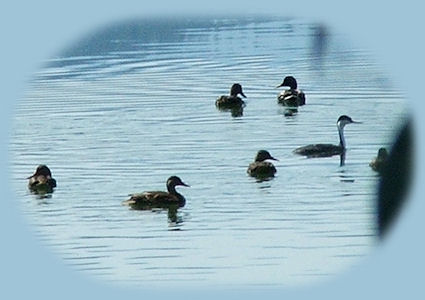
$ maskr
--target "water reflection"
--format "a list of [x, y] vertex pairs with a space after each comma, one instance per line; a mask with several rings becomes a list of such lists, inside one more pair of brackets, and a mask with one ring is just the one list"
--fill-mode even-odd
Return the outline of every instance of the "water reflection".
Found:
[[341, 169], [338, 173], [339, 173], [340, 181], [340, 182], [349, 183], [353, 183], [355, 182], [355, 178], [352, 173], [347, 173], [346, 170]]
[[328, 31], [327, 27], [323, 24], [315, 24], [311, 26], [312, 35], [311, 33], [312, 38], [311, 51], [312, 56], [320, 60], [321, 60], [325, 53], [327, 49], [328, 39]]
[[183, 223], [183, 218], [178, 213], [178, 209], [184, 207], [185, 203], [175, 204], [160, 204], [162, 203], [154, 204], [150, 204], [137, 203], [130, 205], [131, 209], [143, 211], [160, 212], [167, 212], [169, 226], [174, 227], [172, 226], [176, 226], [179, 224]]
[[298, 112], [298, 108], [296, 107], [284, 107], [279, 109], [279, 113], [286, 117], [291, 117], [295, 116]]
[[345, 164], [346, 154], [346, 150], [344, 149], [342, 153], [340, 155], [340, 166], [344, 166]]
[[178, 210], [179, 206], [169, 206], [167, 210], [168, 221], [169, 223], [169, 227], [176, 227], [182, 224], [183, 222], [183, 218], [182, 216], [178, 214]]
[[30, 192], [35, 195], [35, 196], [38, 201], [39, 199], [38, 204], [48, 204], [50, 203], [46, 200], [52, 198], [52, 195], [53, 191], [51, 192], [45, 192], [35, 191], [31, 190]]
[[[276, 177], [272, 176], [264, 176], [266, 175], [262, 176], [260, 175], [256, 177], [255, 180], [257, 183], [261, 183], [270, 181], [274, 179]], [[261, 185], [261, 188], [270, 187], [270, 185], [265, 186], [264, 184], [262, 187]]]
[[243, 109], [244, 111], [245, 104], [241, 104], [243, 105], [239, 105], [221, 106], [217, 106], [217, 109], [222, 112], [230, 112], [232, 117], [242, 117], [243, 115]]
[[310, 54], [311, 60], [311, 65], [313, 70], [322, 71], [324, 68], [324, 59], [326, 55], [329, 37], [329, 33], [327, 27], [323, 24], [315, 24], [311, 26], [311, 56]]

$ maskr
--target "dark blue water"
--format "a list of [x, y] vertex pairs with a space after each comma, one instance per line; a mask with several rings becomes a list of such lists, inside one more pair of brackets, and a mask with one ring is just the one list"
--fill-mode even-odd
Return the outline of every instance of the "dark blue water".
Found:
[[[341, 33], [328, 28], [319, 39], [316, 25], [293, 19], [211, 19], [201, 20], [162, 20], [136, 21], [115, 25], [83, 38], [46, 62], [29, 85], [26, 95], [16, 107], [10, 148], [13, 186], [23, 213], [43, 244], [75, 269], [95, 278], [121, 285], [150, 286], [251, 283], [266, 285], [298, 285], [323, 280], [348, 269], [370, 253], [376, 245], [375, 198], [378, 177], [368, 165], [380, 146], [390, 146], [394, 133], [408, 112], [403, 96], [366, 49], [360, 48]], [[186, 205], [173, 214], [163, 210], [135, 211], [121, 205], [129, 193], [165, 189], [165, 180], [172, 175], [178, 175], [192, 187], [178, 189], [187, 199]], [[340, 166], [339, 157], [308, 159], [291, 153], [296, 147], [312, 143], [338, 143], [335, 121], [344, 113], [363, 124], [347, 125], [345, 132], [348, 148], [345, 166]], [[306, 93], [307, 103], [294, 116], [288, 117], [277, 103], [277, 86], [287, 74], [295, 76], [301, 89]], [[59, 185], [51, 197], [41, 198], [27, 191], [26, 179], [40, 162], [49, 165]], [[259, 149], [267, 149], [276, 159], [277, 176], [270, 181], [258, 182], [246, 174], [246, 169]], [[234, 81], [241, 83], [248, 98], [242, 116], [236, 117], [216, 109], [214, 103], [218, 95], [227, 94]]]

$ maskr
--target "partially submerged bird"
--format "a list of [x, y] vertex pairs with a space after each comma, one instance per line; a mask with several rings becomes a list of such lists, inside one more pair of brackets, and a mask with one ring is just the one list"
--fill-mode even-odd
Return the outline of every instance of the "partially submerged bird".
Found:
[[185, 198], [180, 194], [176, 191], [175, 186], [183, 186], [190, 187], [186, 184], [177, 176], [172, 176], [168, 178], [166, 185], [168, 192], [158, 191], [149, 191], [135, 194], [131, 194], [129, 199], [123, 202], [124, 205], [128, 205], [135, 209], [141, 209], [162, 207], [166, 207], [172, 205], [180, 206], [184, 206], [185, 202]]
[[285, 77], [282, 83], [275, 88], [278, 88], [284, 86], [290, 87], [289, 88], [289, 89], [284, 91], [278, 95], [278, 103], [284, 105], [284, 106], [295, 107], [305, 105], [305, 95], [303, 91], [297, 90], [297, 83], [296, 79], [292, 76], [289, 76]]
[[249, 164], [247, 171], [248, 174], [254, 177], [258, 177], [262, 178], [273, 177], [276, 172], [276, 168], [274, 166], [271, 162], [267, 162], [266, 160], [273, 160], [277, 161], [277, 159], [271, 156], [269, 152], [265, 150], [261, 150], [257, 152], [257, 154], [253, 163]]
[[26, 178], [30, 180], [28, 182], [28, 186], [30, 190], [36, 193], [51, 193], [56, 186], [56, 181], [52, 176], [50, 169], [45, 165], [39, 165], [36, 170], [34, 174]]
[[386, 149], [386, 148], [383, 147], [378, 150], [378, 154], [376, 158], [371, 161], [369, 165], [374, 171], [381, 173], [383, 170], [383, 169], [388, 157], [388, 153]]
[[352, 120], [349, 116], [343, 115], [337, 119], [337, 125], [339, 136], [340, 141], [339, 145], [327, 144], [313, 144], [301, 147], [294, 150], [294, 154], [304, 155], [310, 157], [327, 157], [335, 155], [340, 155], [344, 153], [346, 149], [346, 145], [344, 135], [344, 129], [345, 125], [353, 123], [361, 123]]
[[219, 97], [215, 102], [216, 106], [220, 109], [229, 109], [242, 106], [246, 103], [237, 95], [240, 95], [245, 98], [246, 98], [242, 90], [242, 86], [240, 84], [236, 83], [232, 85], [229, 96], [224, 95]]

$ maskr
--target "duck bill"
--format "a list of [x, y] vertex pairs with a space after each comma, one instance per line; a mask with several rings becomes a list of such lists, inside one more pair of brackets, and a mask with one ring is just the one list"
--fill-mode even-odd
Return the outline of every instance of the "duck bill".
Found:
[[352, 121], [352, 123], [357, 124], [362, 124], [364, 122]]
[[243, 92], [240, 92], [240, 95], [245, 98], [247, 98]]
[[277, 86], [275, 87], [278, 88], [279, 88], [283, 86], [283, 83], [281, 84]]
[[189, 187], [191, 186], [183, 182], [182, 181], [180, 185], [188, 187]]
[[36, 176], [37, 174], [38, 173], [34, 173], [34, 174], [26, 178], [26, 179], [30, 179]]
[[279, 160], [273, 157], [268, 158], [271, 160], [278, 161], [279, 161]]

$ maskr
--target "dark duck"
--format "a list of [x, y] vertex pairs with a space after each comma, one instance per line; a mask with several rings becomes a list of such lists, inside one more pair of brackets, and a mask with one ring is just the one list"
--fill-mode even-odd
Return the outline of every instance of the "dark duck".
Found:
[[45, 165], [39, 165], [36, 170], [34, 174], [27, 178], [29, 180], [28, 182], [28, 186], [30, 190], [36, 193], [51, 193], [56, 186], [56, 181], [52, 176], [50, 169]]
[[378, 154], [376, 158], [371, 161], [369, 165], [374, 171], [381, 173], [383, 170], [386, 162], [388, 158], [388, 153], [386, 149], [386, 148], [381, 147], [378, 151]]
[[230, 95], [225, 95], [221, 96], [217, 99], [215, 103], [218, 108], [221, 109], [231, 109], [237, 107], [241, 107], [246, 103], [237, 95], [240, 95], [245, 98], [247, 98], [246, 97], [242, 90], [242, 86], [240, 84], [236, 83], [234, 84], [233, 84], [230, 91]]
[[167, 188], [167, 192], [161, 191], [150, 191], [139, 193], [131, 194], [129, 199], [123, 202], [124, 205], [127, 205], [135, 209], [143, 209], [156, 208], [174, 206], [182, 207], [185, 203], [185, 198], [180, 194], [176, 190], [176, 186], [183, 186], [190, 187], [186, 184], [177, 176], [172, 176], [168, 178], [166, 184]]
[[340, 155], [345, 153], [346, 148], [346, 144], [344, 136], [344, 129], [345, 125], [355, 123], [361, 123], [352, 120], [349, 116], [343, 115], [338, 118], [337, 123], [337, 127], [340, 141], [339, 145], [329, 144], [311, 144], [306, 146], [300, 147], [294, 150], [294, 154], [304, 155], [310, 157], [329, 157], [335, 155]]
[[255, 161], [251, 163], [248, 167], [247, 172], [250, 176], [260, 178], [264, 178], [273, 177], [276, 172], [276, 168], [274, 166], [271, 162], [267, 162], [266, 160], [273, 160], [277, 161], [277, 159], [271, 156], [269, 152], [265, 150], [259, 150], [255, 158]]
[[285, 77], [282, 83], [275, 88], [286, 86], [290, 88], [282, 92], [278, 95], [278, 103], [285, 106], [292, 107], [296, 107], [300, 106], [305, 105], [305, 95], [303, 91], [297, 90], [297, 83], [296, 79], [292, 76], [289, 76]]

